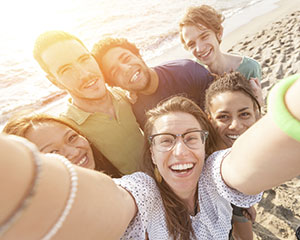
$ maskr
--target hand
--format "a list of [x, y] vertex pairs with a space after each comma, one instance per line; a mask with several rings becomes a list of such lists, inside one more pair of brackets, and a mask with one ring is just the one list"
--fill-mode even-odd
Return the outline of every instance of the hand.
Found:
[[137, 92], [131, 92], [127, 91], [126, 94], [126, 96], [129, 102], [132, 104], [136, 103], [136, 102], [138, 98], [137, 94], [135, 93]]
[[252, 205], [251, 207], [243, 210], [243, 214], [247, 219], [253, 223], [254, 223], [254, 222], [256, 218], [256, 211], [254, 207]]
[[249, 81], [255, 96], [259, 103], [261, 107], [264, 105], [263, 95], [260, 80], [259, 82], [258, 78], [251, 78]]

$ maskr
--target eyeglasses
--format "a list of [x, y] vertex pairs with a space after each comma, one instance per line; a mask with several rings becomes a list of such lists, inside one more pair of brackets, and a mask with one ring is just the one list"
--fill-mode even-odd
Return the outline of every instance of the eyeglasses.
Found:
[[171, 150], [176, 145], [176, 141], [177, 137], [181, 137], [186, 146], [191, 149], [196, 149], [201, 148], [205, 141], [208, 135], [208, 131], [202, 130], [194, 130], [182, 134], [178, 134], [164, 133], [155, 134], [149, 137], [149, 140], [158, 151], [162, 152], [166, 152]]

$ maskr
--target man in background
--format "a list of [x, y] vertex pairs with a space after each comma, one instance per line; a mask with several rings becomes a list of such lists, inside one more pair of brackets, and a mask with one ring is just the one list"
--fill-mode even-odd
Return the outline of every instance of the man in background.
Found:
[[137, 94], [137, 99], [133, 106], [133, 110], [137, 120], [143, 128], [145, 121], [145, 112], [157, 105], [158, 102], [175, 94], [182, 94], [192, 99], [202, 108], [204, 107], [205, 91], [213, 79], [212, 75], [201, 65], [191, 60], [186, 59], [170, 61], [152, 68], [148, 67], [142, 58], [137, 47], [133, 44], [122, 38], [104, 38], [95, 44], [92, 51], [104, 75], [106, 82], [112, 86], [117, 86]]

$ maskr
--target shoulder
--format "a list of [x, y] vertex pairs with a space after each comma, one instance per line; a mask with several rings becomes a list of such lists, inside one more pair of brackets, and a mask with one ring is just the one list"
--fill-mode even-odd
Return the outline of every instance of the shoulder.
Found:
[[144, 193], [146, 196], [151, 195], [158, 190], [154, 179], [148, 175], [142, 172], [137, 172], [132, 174], [123, 176], [122, 178], [114, 179], [115, 183], [120, 186], [124, 188], [131, 193], [134, 197], [139, 194]]
[[260, 64], [254, 59], [247, 56], [244, 56], [243, 59], [242, 64], [247, 64], [245, 65], [260, 67]]
[[190, 59], [180, 59], [178, 60], [174, 60], [165, 62], [160, 65], [155, 66], [154, 68], [155, 70], [157, 69], [172, 68], [176, 69], [177, 68], [181, 69], [182, 68], [197, 68], [201, 69], [205, 71], [207, 71], [207, 69], [205, 67], [198, 63]]

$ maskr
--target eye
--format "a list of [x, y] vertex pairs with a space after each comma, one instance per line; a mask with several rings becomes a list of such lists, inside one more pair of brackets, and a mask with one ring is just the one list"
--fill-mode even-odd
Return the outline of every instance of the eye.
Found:
[[187, 46], [189, 49], [193, 49], [195, 47], [195, 43], [194, 42], [190, 42]]
[[59, 150], [53, 149], [54, 150], [50, 150], [49, 153], [53, 153], [58, 154], [59, 152]]
[[244, 112], [239, 115], [243, 118], [247, 118], [251, 116], [252, 115], [248, 112]]
[[209, 34], [204, 34], [206, 35], [202, 35], [201, 39], [203, 40], [207, 40], [209, 36]]
[[69, 66], [65, 66], [67, 67], [62, 68], [59, 73], [61, 75], [65, 74], [72, 68]]
[[69, 136], [68, 140], [69, 142], [73, 142], [76, 141], [77, 137], [78, 139], [78, 134], [71, 134], [73, 135]]
[[80, 60], [80, 62], [84, 63], [85, 62], [89, 60], [90, 60], [91, 56], [90, 55], [87, 55], [83, 56]]
[[165, 135], [167, 136], [161, 135], [159, 136], [157, 136], [156, 139], [156, 143], [160, 145], [168, 146], [170, 145], [174, 142], [174, 138], [171, 136]]
[[219, 115], [215, 118], [220, 121], [225, 121], [229, 119], [229, 116], [224, 114], [225, 115]]
[[128, 55], [126, 55], [123, 59], [122, 63], [123, 62], [124, 63], [128, 63], [131, 57]]

